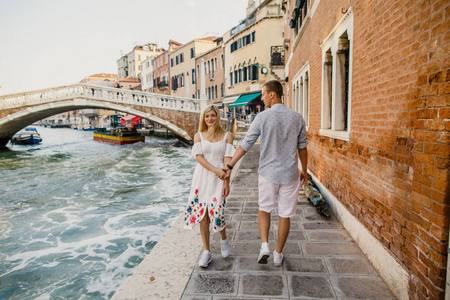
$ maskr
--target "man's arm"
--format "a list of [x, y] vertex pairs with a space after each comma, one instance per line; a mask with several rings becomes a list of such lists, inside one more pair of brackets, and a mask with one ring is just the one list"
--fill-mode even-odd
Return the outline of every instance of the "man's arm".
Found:
[[300, 160], [302, 166], [302, 170], [300, 176], [301, 184], [303, 185], [307, 184], [308, 180], [307, 167], [307, 149], [306, 147], [302, 149], [297, 149], [298, 156]]
[[223, 169], [226, 173], [226, 179], [230, 179], [229, 178], [231, 174], [231, 169], [230, 169], [226, 166], [229, 165], [232, 167], [234, 167], [237, 162], [245, 155], [246, 151], [240, 146], [238, 146], [238, 147], [235, 152], [235, 153], [231, 159], [228, 163]]

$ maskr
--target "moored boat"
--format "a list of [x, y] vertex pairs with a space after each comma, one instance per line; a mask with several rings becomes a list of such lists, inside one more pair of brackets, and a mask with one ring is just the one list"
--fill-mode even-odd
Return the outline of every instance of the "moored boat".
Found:
[[111, 143], [123, 145], [124, 144], [130, 144], [140, 142], [145, 142], [145, 136], [130, 129], [124, 128], [107, 130], [106, 128], [99, 128], [94, 131], [93, 136], [95, 141], [96, 140]]
[[16, 144], [28, 145], [29, 144], [36, 144], [42, 142], [42, 137], [41, 139], [40, 135], [35, 127], [26, 127], [26, 128], [20, 131], [14, 135], [11, 139], [11, 143]]

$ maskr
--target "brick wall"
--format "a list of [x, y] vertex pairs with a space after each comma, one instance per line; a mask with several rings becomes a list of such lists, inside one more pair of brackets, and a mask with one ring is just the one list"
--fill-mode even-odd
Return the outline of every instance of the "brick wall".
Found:
[[[410, 275], [410, 299], [444, 299], [450, 207], [449, 201], [450, 107], [450, 2], [437, 0], [421, 1], [394, 0], [386, 1], [367, 1], [321, 0], [314, 15], [310, 20], [293, 54], [289, 68], [289, 78], [293, 78], [307, 60], [310, 65], [310, 120], [308, 136], [309, 169], [386, 248], [403, 265]], [[322, 74], [322, 51], [320, 44], [343, 16], [342, 9], [353, 8], [353, 50], [351, 116], [350, 142], [319, 135], [321, 120]], [[294, 40], [291, 36], [288, 54], [294, 47]], [[290, 0], [291, 8], [296, 1]], [[292, 92], [291, 83], [286, 84]]]
[[139, 111], [144, 112], [168, 121], [186, 132], [193, 139], [195, 134], [198, 132], [199, 121], [200, 113], [195, 113], [185, 112], [176, 110], [172, 110], [156, 108], [131, 105], [130, 107]]

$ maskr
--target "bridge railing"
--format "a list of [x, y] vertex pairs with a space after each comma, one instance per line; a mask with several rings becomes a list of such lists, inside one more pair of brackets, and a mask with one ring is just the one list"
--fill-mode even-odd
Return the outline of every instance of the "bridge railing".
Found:
[[125, 105], [137, 105], [191, 112], [200, 112], [205, 104], [205, 100], [172, 96], [160, 94], [149, 93], [135, 90], [131, 90], [85, 84], [76, 84], [34, 91], [7, 95], [0, 95], [0, 109], [4, 109], [17, 108], [50, 103], [64, 100], [79, 99], [86, 99], [118, 103], [122, 103]]

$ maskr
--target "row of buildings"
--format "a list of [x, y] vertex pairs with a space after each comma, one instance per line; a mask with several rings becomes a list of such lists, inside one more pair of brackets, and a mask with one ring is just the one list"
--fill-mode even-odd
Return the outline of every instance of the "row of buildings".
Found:
[[284, 103], [303, 115], [307, 125], [309, 170], [337, 216], [399, 299], [449, 299], [448, 264], [449, 219], [450, 115], [450, 2], [443, 0], [412, 1], [406, 0], [267, 0], [257, 4], [249, 0], [245, 19], [221, 37], [197, 38], [185, 44], [170, 40], [167, 51], [152, 43], [136, 47], [118, 60], [118, 87], [140, 89], [150, 92], [176, 96], [205, 99], [224, 108], [245, 107], [249, 113], [261, 109], [260, 95], [262, 83], [277, 78], [284, 86]]
[[[247, 9], [246, 18], [237, 25], [220, 37], [211, 36], [195, 39], [185, 44], [170, 40], [167, 50], [160, 48], [155, 44], [148, 44], [136, 47], [117, 61], [119, 80], [119, 84], [131, 80], [136, 80], [141, 84], [137, 88], [149, 92], [190, 98], [207, 99], [209, 104], [216, 104], [226, 109], [230, 106], [240, 108], [245, 107], [248, 113], [256, 113], [263, 108], [263, 103], [260, 99], [260, 92], [263, 83], [269, 80], [276, 79], [284, 82], [284, 55], [285, 51], [283, 33], [283, 6], [281, 0], [273, 1], [264, 1], [258, 4], [253, 0], [249, 0]], [[245, 95], [245, 100], [236, 102], [239, 97]]]
[[284, 83], [284, 104], [303, 115], [307, 125], [308, 139], [309, 171], [321, 186], [336, 214], [399, 299], [444, 299], [446, 291], [449, 298], [448, 267], [449, 215], [450, 117], [450, 25], [450, 2], [439, 0], [418, 1], [404, 0], [266, 0], [256, 5], [253, 0], [249, 0], [245, 19], [221, 37], [197, 38], [183, 45], [171, 40], [167, 51], [154, 46], [155, 51], [136, 65], [137, 48], [118, 61], [119, 81], [129, 77], [139, 78], [144, 91], [185, 97], [202, 98], [223, 107], [244, 107], [250, 112], [257, 112], [261, 104], [258, 100], [263, 83], [274, 78]]

